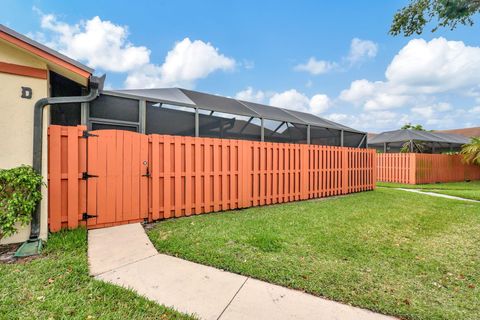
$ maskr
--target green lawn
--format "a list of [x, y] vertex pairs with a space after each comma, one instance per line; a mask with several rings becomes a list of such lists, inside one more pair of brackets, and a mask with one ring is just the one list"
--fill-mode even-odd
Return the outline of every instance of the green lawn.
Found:
[[448, 183], [426, 184], [413, 185], [379, 182], [377, 182], [377, 186], [383, 187], [398, 188], [403, 188], [418, 189], [426, 191], [431, 192], [450, 195], [464, 198], [476, 200], [480, 200], [480, 181], [472, 181], [470, 182], [456, 182]]
[[286, 286], [299, 289], [317, 295], [384, 313], [411, 319], [480, 319], [480, 204], [431, 197], [382, 188], [371, 192], [360, 193], [339, 198], [260, 207], [243, 210], [168, 220], [158, 223], [148, 234], [159, 251], [190, 260]]
[[150, 319], [193, 319], [186, 316], [160, 306], [137, 295], [131, 291], [95, 280], [88, 275], [88, 270], [86, 254], [86, 232], [83, 228], [75, 231], [64, 232], [52, 235], [47, 244], [43, 257], [21, 264], [0, 264], [0, 319]]

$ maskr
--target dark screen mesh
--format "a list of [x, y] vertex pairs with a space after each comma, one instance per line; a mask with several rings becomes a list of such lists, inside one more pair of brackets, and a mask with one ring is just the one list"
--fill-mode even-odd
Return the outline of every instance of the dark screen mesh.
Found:
[[97, 118], [113, 120], [117, 120], [133, 122], [139, 122], [139, 104], [138, 100], [135, 100], [105, 95], [101, 95], [90, 103], [90, 117]]
[[132, 126], [115, 124], [97, 123], [93, 122], [92, 125], [92, 130], [110, 130], [114, 129], [117, 130], [121, 130], [137, 132], [137, 127]]
[[146, 111], [146, 134], [162, 134], [186, 136], [195, 136], [195, 113], [193, 108], [169, 106], [163, 104], [147, 102]]
[[[361, 133], [356, 133], [344, 131], [344, 146], [347, 147], [365, 147], [366, 142], [364, 138], [365, 135]], [[362, 143], [362, 145], [359, 144]], [[363, 142], [362, 141], [363, 138]]]
[[260, 119], [215, 112], [212, 115], [211, 112], [203, 110], [199, 110], [199, 136], [208, 137], [232, 139], [254, 140], [259, 141], [261, 140], [261, 123]]
[[[58, 104], [50, 106], [51, 118], [51, 124], [58, 125], [76, 126], [81, 124], [81, 107], [80, 103], [71, 103], [67, 104]], [[78, 96], [82, 95], [82, 86], [64, 77], [53, 72], [50, 72], [51, 94], [52, 97], [70, 96]]]
[[[429, 153], [439, 154], [453, 152], [457, 152], [461, 150], [462, 144], [433, 143], [424, 141], [414, 141], [414, 153], [422, 153], [431, 154]], [[409, 140], [404, 142], [394, 142], [386, 143], [386, 153], [397, 153], [403, 150], [410, 152], [410, 144]], [[368, 147], [374, 149], [382, 153], [384, 152], [384, 143], [376, 143], [374, 144], [369, 144]], [[402, 147], [406, 145], [406, 150]]]
[[205, 109], [210, 110], [214, 110], [218, 112], [233, 113], [242, 115], [247, 116], [258, 116], [258, 114], [236, 100], [223, 97], [215, 95], [209, 94], [183, 89], [181, 89], [183, 93], [189, 97], [198, 106]]
[[341, 130], [323, 128], [321, 127], [311, 126], [310, 131], [310, 140], [311, 144], [319, 145], [323, 145], [340, 146], [341, 144]]
[[288, 112], [280, 108], [249, 102], [242, 101], [242, 103], [248, 106], [252, 109], [263, 116], [264, 119], [274, 119], [278, 121], [283, 121], [295, 123], [301, 122], [300, 119], [293, 116]]
[[293, 124], [289, 122], [285, 122], [269, 120], [264, 120], [265, 129], [264, 130], [264, 141], [269, 142], [292, 143], [307, 143], [307, 125]]

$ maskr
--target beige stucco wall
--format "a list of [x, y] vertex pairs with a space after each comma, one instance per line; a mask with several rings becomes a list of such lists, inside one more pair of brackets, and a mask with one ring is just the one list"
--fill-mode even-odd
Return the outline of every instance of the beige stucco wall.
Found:
[[[48, 96], [49, 89], [47, 80], [9, 74], [0, 72], [0, 168], [12, 168], [23, 164], [32, 165], [33, 146], [33, 115], [34, 105], [37, 100]], [[0, 61], [39, 68], [46, 69], [47, 67], [44, 63], [0, 41]], [[41, 237], [45, 240], [47, 236], [48, 196], [45, 186], [43, 190], [41, 229]], [[47, 136], [46, 132], [48, 124], [47, 109], [44, 113], [43, 168], [42, 173], [46, 184], [47, 170], [47, 150], [46, 146]], [[0, 240], [0, 243], [4, 243], [21, 242], [29, 238], [29, 226], [20, 229], [18, 233], [12, 237]], [[21, 98], [21, 87], [31, 87], [33, 94], [32, 99], [27, 99]]]

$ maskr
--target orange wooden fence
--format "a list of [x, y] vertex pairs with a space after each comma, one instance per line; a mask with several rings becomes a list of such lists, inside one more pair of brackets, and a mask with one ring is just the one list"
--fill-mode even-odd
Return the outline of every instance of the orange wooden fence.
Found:
[[[153, 221], [166, 218], [186, 216], [197, 214], [344, 194], [375, 189], [375, 150], [321, 146], [173, 136], [163, 135], [145, 135], [133, 132], [112, 130], [90, 131], [91, 136], [85, 139], [83, 126], [73, 127], [49, 126], [49, 230], [55, 232], [64, 227], [72, 228], [85, 224], [90, 228], [102, 227], [144, 220]], [[90, 175], [87, 180], [82, 179], [83, 172]]]
[[480, 180], [480, 167], [463, 163], [461, 155], [424, 154], [408, 153], [387, 153], [376, 155], [377, 169], [377, 181], [410, 184], [419, 184], [443, 182], [452, 182], [470, 180]]

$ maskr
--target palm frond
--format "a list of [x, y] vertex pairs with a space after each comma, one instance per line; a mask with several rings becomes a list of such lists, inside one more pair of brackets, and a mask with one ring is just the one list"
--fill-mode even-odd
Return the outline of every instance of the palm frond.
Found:
[[472, 137], [470, 143], [463, 145], [460, 153], [464, 155], [464, 161], [468, 164], [472, 164], [479, 165], [480, 167], [480, 137]]

